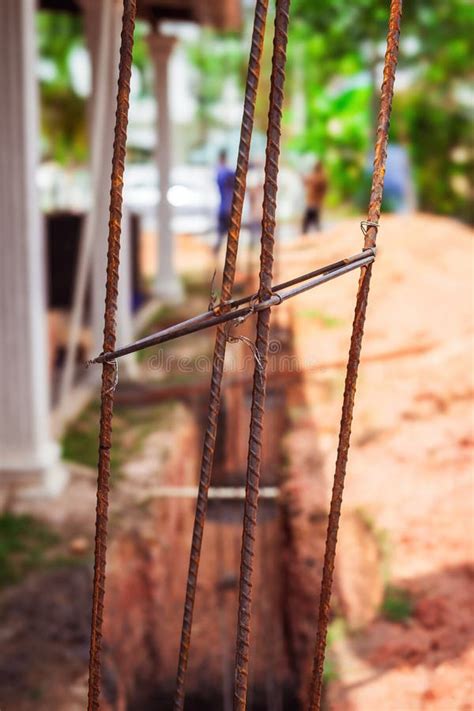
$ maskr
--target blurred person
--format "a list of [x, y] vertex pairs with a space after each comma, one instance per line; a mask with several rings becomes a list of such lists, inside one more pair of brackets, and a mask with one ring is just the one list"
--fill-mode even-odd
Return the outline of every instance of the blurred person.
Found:
[[401, 214], [415, 210], [416, 200], [408, 151], [404, 146], [393, 143], [388, 145], [387, 154], [387, 161], [384, 182], [384, 209]]
[[217, 241], [214, 248], [215, 253], [218, 254], [220, 247], [228, 232], [230, 224], [230, 220], [235, 173], [227, 164], [227, 151], [222, 149], [219, 153], [218, 164], [216, 176], [216, 180], [219, 191], [220, 198], [218, 212], [218, 228]]
[[306, 234], [313, 225], [318, 232], [321, 228], [320, 221], [321, 210], [325, 195], [327, 191], [327, 180], [323, 165], [320, 161], [316, 161], [312, 171], [308, 175], [304, 177], [304, 183], [306, 190], [306, 206], [303, 219], [302, 228], [303, 234]]

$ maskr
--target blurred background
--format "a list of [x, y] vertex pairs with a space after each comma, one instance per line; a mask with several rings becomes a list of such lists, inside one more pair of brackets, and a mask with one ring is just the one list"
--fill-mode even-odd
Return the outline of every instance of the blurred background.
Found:
[[[473, 708], [473, 397], [472, 186], [473, 156], [473, 9], [468, 0], [412, 0], [404, 9], [377, 260], [365, 336], [341, 529], [325, 674], [325, 710], [466, 711]], [[86, 690], [94, 526], [100, 368], [83, 364], [102, 350], [109, 189], [122, 6], [117, 0], [2, 0], [0, 95], [0, 599], [1, 610], [0, 705], [3, 710], [83, 709]], [[117, 341], [121, 345], [206, 310], [221, 281], [254, 10], [252, 0], [138, 0], [125, 178]], [[206, 331], [121, 359], [114, 422], [104, 660], [103, 709], [171, 708], [187, 566], [212, 361], [213, 333]], [[273, 309], [257, 548], [248, 709], [305, 709], [315, 636], [319, 583], [357, 278], [349, 274]], [[368, 201], [389, 6], [388, 1], [292, 0], [277, 213], [275, 282], [359, 252]], [[187, 709], [231, 709], [240, 543], [253, 356], [245, 342], [229, 343], [208, 524], [204, 539], [189, 674]], [[235, 293], [241, 296], [256, 290], [274, 10], [270, 2], [245, 199]], [[255, 323], [249, 318], [238, 333], [253, 339]]]

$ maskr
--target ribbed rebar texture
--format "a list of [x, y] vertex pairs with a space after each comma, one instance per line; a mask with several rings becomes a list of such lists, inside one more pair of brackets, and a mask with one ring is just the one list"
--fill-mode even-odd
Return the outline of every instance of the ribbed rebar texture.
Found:
[[[362, 267], [358, 288], [346, 376], [337, 457], [328, 524], [319, 607], [318, 623], [314, 662], [309, 704], [309, 711], [319, 711], [321, 706], [322, 681], [332, 585], [339, 523], [350, 440], [351, 429], [359, 363], [372, 268], [372, 264]], [[398, 56], [402, 0], [392, 0], [391, 4], [379, 117], [378, 122], [371, 193], [368, 214], [368, 223], [378, 224], [381, 208], [389, 126], [396, 68]], [[364, 244], [365, 248], [375, 247], [377, 227], [372, 225], [367, 228]]]
[[[217, 329], [213, 360], [207, 423], [203, 447], [198, 495], [197, 499], [186, 588], [184, 609], [174, 704], [175, 711], [180, 711], [184, 708], [185, 692], [185, 681], [189, 655], [194, 607], [201, 550], [215, 450], [226, 344], [225, 325], [221, 324]], [[256, 6], [247, 77], [238, 158], [233, 195], [230, 224], [223, 275], [221, 300], [226, 301], [231, 299], [234, 281], [239, 237], [240, 232], [253, 125], [268, 5], [268, 0], [257, 0]]]
[[[257, 516], [265, 396], [267, 357], [269, 340], [270, 308], [258, 313], [257, 321], [256, 352], [257, 357], [254, 373], [247, 468], [246, 493], [244, 508], [240, 573], [234, 687], [234, 711], [245, 711], [247, 698], [252, 591], [253, 564]], [[260, 267], [258, 296], [260, 301], [271, 298], [278, 170], [279, 164], [281, 124], [290, 0], [277, 0], [273, 49], [265, 171]]]
[[[128, 115], [134, 26], [136, 11], [136, 0], [124, 0], [116, 113], [111, 180], [105, 309], [103, 351], [111, 351], [115, 350], [116, 334], [116, 320], [120, 248], [122, 196]], [[99, 707], [101, 679], [101, 651], [105, 579], [111, 438], [115, 379], [115, 369], [113, 363], [104, 363], [102, 375], [96, 519], [95, 554], [91, 630], [88, 691], [88, 711], [98, 711]]]

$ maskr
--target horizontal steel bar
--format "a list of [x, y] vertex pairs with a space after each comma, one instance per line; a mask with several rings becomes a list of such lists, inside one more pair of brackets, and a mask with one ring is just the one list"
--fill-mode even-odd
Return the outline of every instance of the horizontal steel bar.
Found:
[[[375, 258], [375, 250], [365, 250], [359, 254], [336, 263], [336, 268], [332, 265], [301, 276], [277, 286], [274, 288], [282, 289], [295, 283], [299, 285], [282, 293], [277, 291], [268, 299], [237, 309], [216, 314], [216, 309], [198, 315], [111, 352], [102, 353], [87, 364], [110, 362], [129, 354], [156, 345], [223, 323], [246, 317], [253, 312], [258, 312], [276, 305], [349, 272], [372, 263]], [[233, 307], [232, 302], [222, 306]], [[246, 302], [250, 301], [253, 297], [245, 297]], [[316, 273], [320, 275], [311, 278]], [[322, 269], [326, 270], [321, 273]]]
[[[361, 252], [346, 258], [324, 266], [317, 269], [276, 285], [272, 287], [272, 292], [274, 293], [307, 280], [337, 269], [351, 263], [359, 260], [367, 256], [367, 251], [361, 251]], [[234, 300], [227, 305], [233, 308], [244, 304], [257, 297], [257, 293], [251, 296], [247, 296]], [[373, 253], [375, 257], [375, 249]]]
[[[189, 498], [193, 499], [197, 497], [198, 491], [198, 486], [159, 486], [146, 493], [149, 498]], [[208, 492], [209, 498], [223, 500], [243, 500], [245, 497], [245, 487], [222, 487], [210, 486]], [[260, 498], [271, 499], [275, 499], [279, 497], [280, 491], [279, 487], [266, 486], [261, 488], [259, 494]]]

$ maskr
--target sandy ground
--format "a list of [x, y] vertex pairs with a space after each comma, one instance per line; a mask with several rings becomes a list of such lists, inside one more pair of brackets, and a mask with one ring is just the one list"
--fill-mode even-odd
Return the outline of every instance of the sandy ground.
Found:
[[[422, 711], [466, 711], [474, 708], [473, 677], [474, 649], [474, 498], [473, 475], [474, 420], [473, 415], [474, 374], [472, 356], [474, 325], [472, 231], [453, 220], [419, 214], [410, 216], [384, 216], [380, 230], [364, 339], [345, 494], [344, 511], [360, 510], [383, 543], [384, 574], [389, 584], [407, 590], [412, 600], [413, 612], [398, 624], [378, 617], [368, 626], [347, 632], [331, 650], [338, 670], [329, 690], [328, 701], [331, 711]], [[357, 283], [355, 272], [322, 286], [274, 310], [273, 318], [292, 323], [297, 360], [305, 385], [305, 396], [323, 460], [326, 495], [329, 499], [336, 449], [346, 362]], [[277, 258], [275, 282], [360, 251], [362, 240], [358, 220], [350, 219], [325, 232], [304, 237], [292, 245], [276, 245]], [[196, 247], [192, 263], [210, 270], [204, 248]], [[182, 269], [189, 265], [189, 242], [182, 238], [179, 263]], [[241, 277], [247, 271], [248, 257], [240, 257]]]
[[[370, 623], [342, 634], [331, 649], [336, 669], [328, 694], [329, 711], [467, 711], [474, 708], [472, 690], [474, 653], [473, 617], [474, 546], [473, 457], [474, 435], [472, 401], [474, 390], [472, 342], [474, 332], [472, 231], [452, 220], [423, 215], [383, 217], [369, 304], [345, 492], [344, 513], [360, 511], [384, 546], [384, 571], [390, 583], [411, 593], [413, 612], [399, 623], [390, 622], [375, 613]], [[358, 277], [354, 272], [274, 309], [273, 319], [292, 326], [296, 359], [291, 364], [304, 388], [305, 418], [312, 422], [301, 448], [314, 449], [323, 471], [322, 495], [329, 499], [336, 449], [346, 360]], [[360, 251], [362, 240], [358, 220], [347, 220], [328, 231], [302, 238], [292, 245], [278, 247], [277, 279], [286, 278]], [[74, 496], [65, 493], [66, 505], [56, 505], [51, 518], [70, 527], [71, 536], [93, 528], [94, 502], [93, 471], [75, 475]], [[179, 270], [213, 276], [208, 247], [184, 236], [179, 241]], [[78, 646], [74, 666], [61, 656], [57, 663], [64, 683], [64, 666], [70, 664], [74, 678], [85, 665], [87, 654], [87, 628], [79, 628], [66, 647]], [[75, 573], [66, 580], [87, 601], [89, 585]], [[129, 502], [126, 477], [115, 497], [117, 505]], [[71, 621], [59, 622], [57, 630], [72, 629], [80, 615], [71, 610]], [[18, 708], [61, 708], [31, 699]], [[24, 601], [37, 597], [34, 579], [25, 585]], [[306, 476], [310, 476], [301, 457], [300, 487], [304, 497]], [[25, 622], [22, 640], [28, 645], [32, 632]], [[241, 258], [241, 276], [247, 271], [248, 256]], [[134, 477], [140, 468], [141, 457], [135, 457]], [[347, 536], [340, 558], [347, 557]], [[13, 622], [25, 618], [21, 608]], [[46, 622], [36, 637], [45, 637]], [[11, 664], [7, 658], [4, 665], [10, 675]], [[149, 454], [156, 460], [155, 445]], [[69, 702], [64, 711], [76, 709]]]
[[[463, 711], [474, 708], [473, 681], [474, 646], [473, 625], [474, 534], [473, 521], [473, 339], [472, 233], [451, 220], [421, 215], [383, 218], [367, 318], [345, 494], [344, 510], [361, 509], [388, 543], [389, 582], [411, 592], [415, 611], [402, 625], [378, 619], [370, 625], [336, 643], [337, 679], [331, 686], [328, 703], [333, 711], [359, 710], [410, 711], [414, 710]], [[333, 473], [344, 371], [330, 365], [346, 358], [357, 276], [350, 274], [292, 301], [297, 355], [306, 367], [306, 392], [319, 433], [319, 442], [323, 451], [328, 492]], [[359, 251], [358, 223], [349, 220], [328, 233], [315, 236], [284, 255], [285, 275]]]

